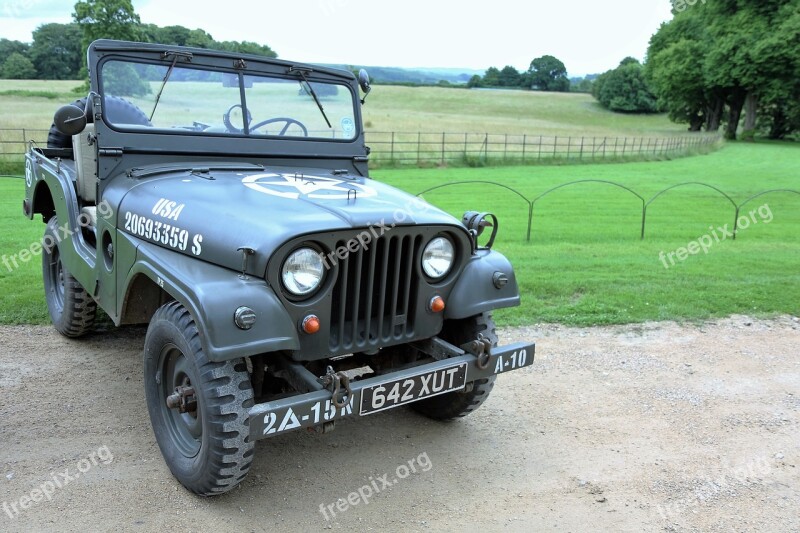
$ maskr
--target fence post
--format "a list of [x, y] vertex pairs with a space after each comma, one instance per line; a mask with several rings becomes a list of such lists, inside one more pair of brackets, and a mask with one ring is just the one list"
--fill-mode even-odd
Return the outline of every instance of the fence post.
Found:
[[445, 137], [446, 133], [444, 132], [443, 131], [442, 138], [442, 146], [441, 161], [441, 165], [444, 166], [445, 162]]
[[604, 137], [603, 140], [603, 158], [605, 161], [606, 155], [607, 137]]
[[624, 157], [626, 153], [627, 143], [627, 136], [626, 138], [625, 136], [624, 141], [622, 156]]
[[556, 155], [558, 143], [558, 136], [555, 136], [554, 139], [554, 144], [553, 157], [556, 158]]
[[566, 157], [568, 161], [570, 157], [571, 147], [571, 136], [569, 136], [568, 139], [568, 143], [567, 155]]
[[395, 132], [393, 131], [391, 135], [390, 162], [394, 163], [395, 140]]
[[540, 135], [538, 151], [538, 159], [540, 162], [542, 154], [543, 135]]
[[522, 157], [522, 161], [523, 165], [525, 163], [526, 149], [526, 144], [527, 136], [525, 133], [523, 136], [523, 144]]
[[468, 135], [466, 132], [464, 135], [464, 159], [465, 163], [467, 161], [468, 149]]
[[581, 139], [580, 152], [579, 156], [579, 160], [582, 160], [584, 148], [584, 138], [582, 135]]
[[507, 158], [508, 138], [508, 134], [505, 134], [504, 147], [503, 159], [504, 163], [506, 162]]
[[618, 154], [618, 137], [615, 137], [614, 155], [615, 158]]
[[418, 132], [417, 154], [417, 166], [419, 166], [421, 161], [420, 160], [421, 140], [421, 132]]

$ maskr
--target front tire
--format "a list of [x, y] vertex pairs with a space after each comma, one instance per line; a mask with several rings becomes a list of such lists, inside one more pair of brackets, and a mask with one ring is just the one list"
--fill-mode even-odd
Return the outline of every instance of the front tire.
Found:
[[[471, 390], [459, 391], [449, 393], [416, 402], [410, 405], [414, 410], [432, 419], [444, 421], [464, 417], [478, 409], [487, 399], [494, 385], [496, 376], [473, 381]], [[495, 325], [490, 313], [486, 313], [465, 319], [445, 321], [444, 326], [439, 336], [450, 343], [459, 346], [476, 339], [481, 334], [490, 341], [492, 346], [497, 346], [498, 342]]]
[[[151, 320], [145, 339], [144, 362], [145, 393], [153, 431], [166, 463], [177, 480], [189, 490], [197, 494], [207, 496], [225, 493], [239, 484], [249, 472], [254, 452], [254, 445], [249, 436], [249, 408], [253, 406], [253, 390], [244, 360], [240, 359], [224, 362], [213, 362], [208, 359], [203, 349], [198, 329], [189, 312], [179, 302], [170, 302], [158, 309]], [[169, 407], [166, 400], [172, 395], [174, 403], [178, 388], [184, 392], [186, 403], [183, 408]]]
[[59, 245], [61, 237], [58, 228], [58, 219], [54, 215], [48, 223], [43, 237], [42, 267], [45, 296], [51, 320], [56, 330], [66, 337], [75, 338], [83, 336], [92, 331], [96, 317], [97, 305], [90, 295], [68, 271], [62, 261]]

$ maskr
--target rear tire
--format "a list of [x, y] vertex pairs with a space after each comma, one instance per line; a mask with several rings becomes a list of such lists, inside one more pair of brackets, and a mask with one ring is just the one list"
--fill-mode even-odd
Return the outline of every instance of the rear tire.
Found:
[[[463, 417], [475, 411], [485, 402], [494, 386], [496, 376], [477, 380], [472, 383], [472, 389], [468, 391], [456, 391], [416, 402], [411, 405], [412, 409], [432, 419], [443, 421]], [[452, 344], [459, 346], [476, 339], [480, 333], [491, 342], [492, 346], [497, 346], [498, 342], [495, 325], [490, 313], [486, 313], [461, 320], [451, 320], [445, 321], [440, 337]]]
[[54, 216], [49, 220], [44, 234], [42, 258], [43, 277], [46, 301], [52, 322], [56, 330], [66, 337], [75, 338], [83, 336], [92, 331], [96, 317], [97, 307], [96, 303], [89, 294], [69, 272], [63, 264], [59, 246], [58, 219]]
[[[243, 480], [251, 467], [255, 446], [249, 435], [249, 409], [254, 404], [252, 387], [245, 362], [241, 359], [224, 362], [211, 362], [204, 351], [197, 326], [190, 314], [182, 304], [172, 301], [158, 309], [151, 320], [145, 339], [144, 362], [145, 393], [153, 431], [166, 463], [175, 478], [190, 491], [205, 496], [221, 494], [231, 490]], [[167, 406], [167, 397], [173, 394], [178, 386], [192, 388], [194, 407], [184, 412]]]

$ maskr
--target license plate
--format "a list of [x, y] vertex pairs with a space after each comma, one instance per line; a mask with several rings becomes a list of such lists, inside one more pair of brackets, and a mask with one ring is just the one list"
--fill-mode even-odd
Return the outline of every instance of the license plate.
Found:
[[367, 387], [362, 390], [360, 406], [360, 415], [367, 415], [442, 394], [463, 389], [466, 383], [467, 363], [462, 363], [457, 366], [406, 377]]

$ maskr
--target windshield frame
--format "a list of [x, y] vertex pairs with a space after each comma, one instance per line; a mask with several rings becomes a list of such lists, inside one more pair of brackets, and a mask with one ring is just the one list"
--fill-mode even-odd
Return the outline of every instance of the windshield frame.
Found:
[[[359, 105], [358, 96], [352, 85], [341, 81], [333, 81], [313, 76], [313, 72], [300, 71], [305, 73], [305, 77], [292, 73], [268, 73], [247, 71], [231, 68], [226, 69], [214, 68], [183, 61], [176, 54], [174, 68], [218, 73], [230, 76], [235, 76], [238, 81], [239, 97], [235, 103], [242, 106], [242, 112], [246, 115], [251, 108], [248, 104], [247, 92], [250, 87], [245, 82], [245, 77], [254, 77], [298, 83], [291, 86], [301, 88], [304, 83], [313, 84], [327, 84], [335, 86], [340, 90], [347, 90], [352, 108], [352, 120], [356, 123], [354, 132], [351, 138], [340, 137], [281, 135], [269, 135], [251, 134], [249, 124], [245, 124], [242, 132], [209, 132], [178, 127], [154, 127], [147, 133], [155, 133], [167, 135], [183, 135], [242, 138], [252, 138], [263, 140], [289, 139], [306, 142], [315, 141], [350, 143], [356, 140], [360, 134], [360, 124], [355, 119]], [[168, 69], [166, 74], [172, 74], [173, 59], [161, 61], [108, 55], [97, 63], [99, 93], [104, 96], [103, 85], [103, 74], [105, 65], [110, 62], [116, 62], [164, 67]], [[103, 113], [103, 120], [107, 126], [113, 130], [130, 134], [146, 133], [141, 128], [128, 128], [110, 121], [106, 113]], [[167, 87], [172, 83], [181, 83], [167, 79], [162, 87]], [[316, 98], [309, 101], [317, 112]], [[154, 116], [158, 116], [158, 107], [159, 101], [155, 101], [155, 112]], [[152, 120], [148, 109], [141, 108], [143, 112]], [[120, 98], [129, 99], [125, 95]], [[253, 121], [258, 120], [253, 116]]]
[[293, 73], [291, 69], [304, 68], [310, 82], [332, 83], [347, 88], [351, 96], [355, 131], [352, 139], [284, 136], [253, 136], [205, 133], [187, 130], [147, 129], [123, 129], [110, 123], [104, 115], [95, 113], [95, 125], [98, 130], [101, 147], [118, 148], [127, 152], [199, 155], [218, 155], [302, 158], [349, 158], [366, 159], [367, 155], [357, 81], [354, 74], [348, 71], [251, 55], [173, 46], [105, 40], [92, 42], [88, 52], [91, 90], [97, 95], [102, 95], [100, 73], [103, 65], [108, 61], [115, 60], [157, 65], [169, 67], [175, 53], [189, 53], [189, 61], [179, 59], [176, 66], [188, 67], [236, 75], [240, 81], [240, 94], [245, 91], [242, 78], [247, 75], [272, 77], [299, 82], [301, 77]]

